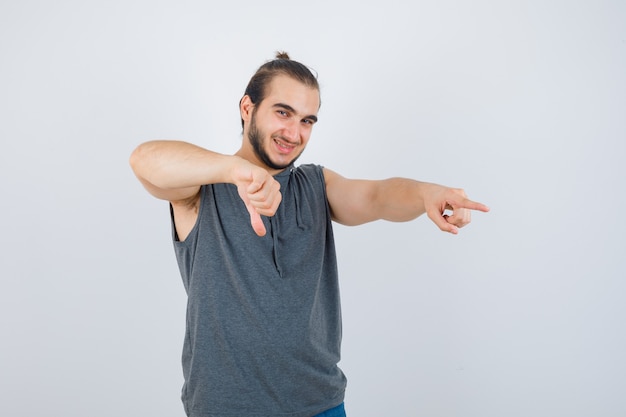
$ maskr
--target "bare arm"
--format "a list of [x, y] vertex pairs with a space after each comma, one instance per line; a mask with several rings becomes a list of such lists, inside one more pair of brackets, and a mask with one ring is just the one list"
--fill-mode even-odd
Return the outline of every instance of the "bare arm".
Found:
[[248, 209], [252, 226], [257, 234], [264, 235], [265, 231], [260, 215], [270, 216], [274, 214], [281, 200], [279, 185], [267, 171], [237, 156], [225, 155], [210, 151], [189, 143], [178, 141], [150, 141], [138, 146], [131, 155], [130, 164], [138, 179], [154, 197], [172, 202], [176, 214], [185, 218], [188, 225], [195, 220], [200, 187], [205, 184], [231, 183], [236, 185], [240, 196]]
[[[324, 169], [327, 193], [333, 220], [345, 225], [356, 225], [377, 220], [386, 220], [398, 222], [409, 221], [427, 213], [429, 217], [441, 230], [456, 234], [459, 228], [464, 226], [471, 221], [471, 210], [490, 211], [487, 206], [467, 199], [463, 190], [446, 187], [435, 184], [417, 181], [404, 178], [393, 178], [382, 180], [358, 180], [348, 179], [328, 169]], [[447, 210], [453, 211], [451, 215], [443, 214]]]
[[222, 155], [199, 147], [189, 143], [177, 141], [151, 141], [139, 145], [130, 156], [130, 164], [136, 176], [148, 191], [157, 198], [169, 201], [185, 200], [197, 194], [201, 185], [206, 184], [226, 182], [233, 182], [229, 176], [232, 165], [231, 156]]

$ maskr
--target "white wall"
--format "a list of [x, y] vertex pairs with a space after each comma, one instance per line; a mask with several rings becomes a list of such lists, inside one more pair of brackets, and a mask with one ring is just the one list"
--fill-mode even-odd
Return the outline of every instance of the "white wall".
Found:
[[474, 222], [457, 237], [441, 233], [425, 218], [406, 224], [376, 223], [356, 228], [337, 227], [345, 323], [343, 368], [349, 379], [347, 410], [352, 417], [405, 416], [626, 416], [625, 246], [626, 70], [626, 5], [620, 1], [406, 1], [294, 2], [118, 1], [27, 1], [0, 3], [0, 191], [3, 238], [0, 262], [0, 416], [182, 416], [180, 353], [183, 339], [185, 298], [171, 245], [167, 205], [150, 197], [133, 177], [126, 160], [137, 143], [154, 138], [184, 139], [228, 154], [238, 148], [240, 130], [237, 103], [251, 74], [279, 48], [319, 71], [323, 102], [319, 123], [302, 162], [318, 162], [350, 177], [406, 176], [465, 188], [470, 197], [492, 206], [492, 213], [475, 215]]

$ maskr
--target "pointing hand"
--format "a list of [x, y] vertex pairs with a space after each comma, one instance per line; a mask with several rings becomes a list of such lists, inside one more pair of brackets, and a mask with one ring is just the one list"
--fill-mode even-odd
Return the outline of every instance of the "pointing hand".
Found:
[[[431, 186], [428, 191], [424, 196], [424, 207], [429, 218], [442, 230], [450, 233], [457, 234], [459, 228], [463, 227], [471, 222], [471, 210], [477, 210], [483, 212], [488, 212], [490, 208], [485, 205], [468, 199], [464, 191], [461, 189], [448, 188], [434, 184], [428, 184]], [[446, 211], [452, 211], [447, 215]]]

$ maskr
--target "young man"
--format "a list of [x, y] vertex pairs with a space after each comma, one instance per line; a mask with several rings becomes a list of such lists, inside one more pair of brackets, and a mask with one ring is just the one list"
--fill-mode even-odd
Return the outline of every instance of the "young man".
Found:
[[470, 210], [489, 211], [485, 205], [467, 199], [462, 190], [400, 178], [377, 181], [347, 179], [329, 169], [314, 165], [293, 165], [308, 143], [321, 102], [317, 80], [306, 67], [280, 52], [276, 59], [261, 66], [250, 81], [240, 104], [243, 133], [242, 145], [235, 155], [222, 155], [188, 143], [173, 141], [154, 141], [141, 144], [131, 155], [131, 167], [147, 190], [156, 197], [170, 202], [175, 251], [188, 298], [186, 337], [183, 349], [184, 384], [182, 398], [187, 415], [194, 417], [278, 417], [344, 416], [343, 402], [346, 379], [337, 365], [340, 359], [341, 321], [337, 269], [331, 220], [350, 226], [377, 220], [408, 221], [426, 213], [441, 230], [452, 233], [470, 222]]

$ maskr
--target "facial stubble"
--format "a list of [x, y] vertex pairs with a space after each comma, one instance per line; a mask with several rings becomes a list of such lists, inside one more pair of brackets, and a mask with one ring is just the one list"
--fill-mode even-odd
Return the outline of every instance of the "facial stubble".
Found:
[[278, 164], [272, 161], [268, 153], [263, 145], [263, 137], [266, 137], [265, 133], [258, 128], [256, 121], [256, 108], [252, 114], [248, 134], [248, 138], [258, 159], [269, 168], [275, 170], [283, 170], [293, 164], [298, 159], [302, 152], [297, 155], [289, 162], [285, 164]]

